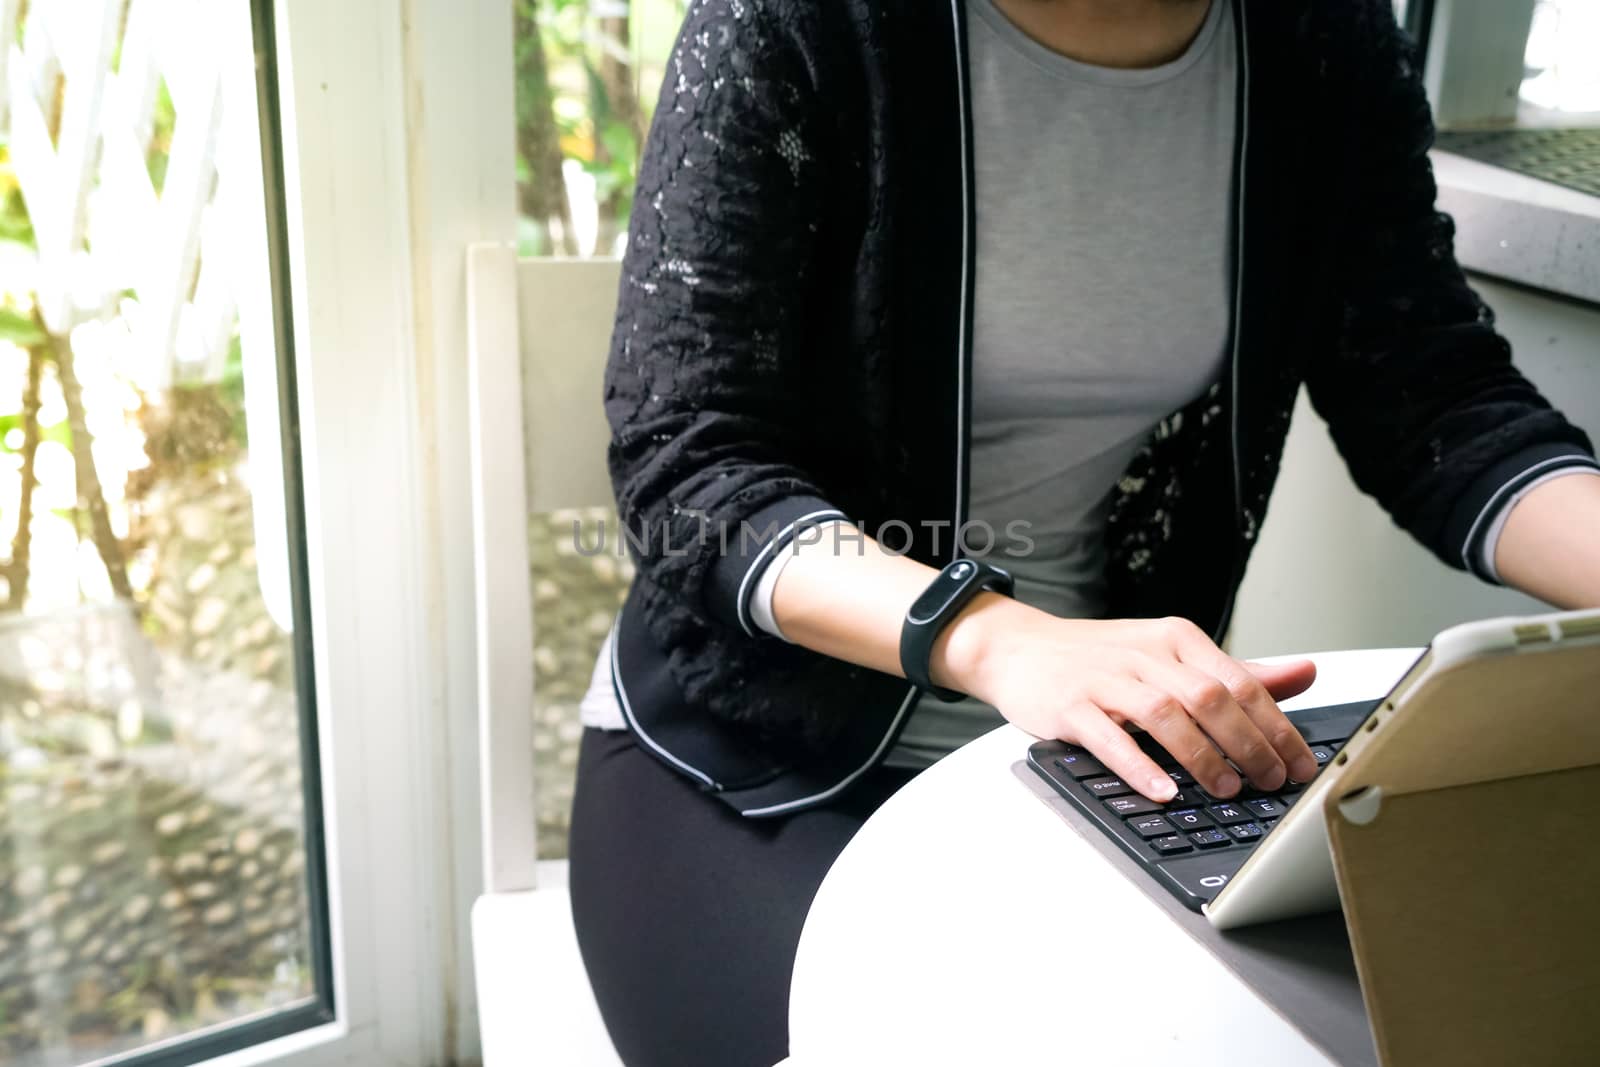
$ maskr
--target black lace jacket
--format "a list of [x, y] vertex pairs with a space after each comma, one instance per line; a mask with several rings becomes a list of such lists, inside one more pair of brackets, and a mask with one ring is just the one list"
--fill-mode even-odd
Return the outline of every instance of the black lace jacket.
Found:
[[[629, 724], [652, 751], [749, 815], [781, 814], [833, 796], [886, 752], [913, 701], [905, 682], [790, 646], [755, 629], [746, 611], [758, 565], [808, 522], [842, 513], [878, 533], [891, 519], [903, 524], [915, 557], [944, 563], [966, 503], [973, 223], [963, 0], [694, 0], [671, 60], [642, 163], [605, 386], [612, 480], [640, 569], [618, 626], [614, 675]], [[1297, 389], [1305, 383], [1357, 482], [1405, 529], [1452, 566], [1471, 565], [1473, 521], [1537, 464], [1590, 446], [1513, 368], [1508, 347], [1456, 263], [1426, 156], [1433, 129], [1411, 49], [1385, 0], [1217, 0], [1235, 3], [1242, 60], [1235, 183], [1237, 292], [1230, 368], [1208, 396], [1164, 421], [1119, 483], [1108, 530], [1113, 615], [1185, 615], [1220, 637], [1271, 492]]]

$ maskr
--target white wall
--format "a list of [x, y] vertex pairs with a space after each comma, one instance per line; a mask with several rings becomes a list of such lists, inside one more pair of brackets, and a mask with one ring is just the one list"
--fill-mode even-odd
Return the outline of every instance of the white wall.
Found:
[[[1373, 501], [1356, 491], [1321, 422], [1302, 397], [1288, 441], [1281, 477], [1243, 586], [1229, 644], [1235, 655], [1250, 656], [1344, 648], [1421, 645], [1444, 626], [1479, 616], [1546, 610], [1539, 602], [1445, 567], [1396, 527]], [[1517, 365], [1567, 416], [1595, 437], [1600, 437], [1600, 308], [1552, 299], [1479, 278], [1473, 283], [1497, 314], [1500, 328], [1512, 343]]]

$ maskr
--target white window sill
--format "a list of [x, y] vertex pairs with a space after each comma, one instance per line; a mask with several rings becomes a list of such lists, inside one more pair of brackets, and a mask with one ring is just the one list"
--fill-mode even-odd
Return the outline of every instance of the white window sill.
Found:
[[1456, 256], [1466, 269], [1600, 305], [1600, 198], [1438, 149], [1430, 154], [1439, 188], [1438, 206], [1456, 219]]

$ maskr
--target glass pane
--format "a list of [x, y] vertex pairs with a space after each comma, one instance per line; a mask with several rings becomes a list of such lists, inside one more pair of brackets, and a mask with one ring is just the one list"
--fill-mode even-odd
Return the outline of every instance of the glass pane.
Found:
[[1600, 63], [1594, 58], [1600, 54], [1600, 4], [1593, 0], [1538, 0], [1534, 8], [1524, 61], [1525, 75], [1520, 87], [1519, 125], [1569, 125], [1583, 115], [1590, 126], [1600, 124]]
[[1441, 7], [1430, 29], [1427, 81], [1440, 133], [1435, 142], [1437, 148], [1589, 195], [1600, 195], [1600, 65], [1593, 60], [1600, 51], [1600, 3], [1595, 0], [1506, 0], [1502, 3]]
[[0, 34], [10, 90], [0, 128], [0, 729], [0, 1062], [26, 1067], [79, 1064], [245, 1020], [321, 1007], [322, 920], [308, 888], [321, 857], [306, 848], [315, 810], [306, 804], [297, 657], [274, 324], [248, 0], [31, 0]]
[[524, 255], [607, 256], [621, 253], [635, 180], [638, 151], [653, 110], [668, 54], [684, 15], [685, 0], [514, 0], [517, 95], [517, 158], [520, 225], [519, 252]]

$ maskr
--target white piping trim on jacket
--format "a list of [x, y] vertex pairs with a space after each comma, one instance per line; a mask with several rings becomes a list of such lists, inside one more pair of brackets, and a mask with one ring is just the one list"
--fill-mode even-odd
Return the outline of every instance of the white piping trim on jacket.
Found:
[[[966, 325], [970, 235], [968, 223], [970, 215], [967, 160], [969, 151], [967, 142], [965, 73], [961, 57], [963, 42], [960, 0], [951, 0], [952, 26], [957, 51], [956, 62], [958, 93], [961, 105], [958, 111], [961, 152], [962, 218], [962, 258], [958, 342], [957, 449], [955, 509], [957, 529], [952, 552], [952, 559], [960, 556], [959, 527], [963, 517], [963, 471], [965, 447], [966, 384]], [[846, 788], [877, 763], [897, 731], [900, 723], [915, 702], [920, 690], [911, 687], [881, 740], [865, 762], [833, 786], [817, 794], [778, 804], [740, 811], [746, 817], [771, 815], [826, 801]]]
[[1528, 480], [1514, 491], [1497, 512], [1483, 534], [1481, 549], [1475, 554], [1486, 576], [1498, 584], [1505, 584], [1498, 571], [1495, 559], [1500, 541], [1509, 518], [1519, 503], [1535, 490], [1549, 482], [1570, 476], [1600, 477], [1600, 464], [1575, 463], [1570, 466], [1560, 467], [1545, 472]]
[[914, 687], [907, 694], [880, 742], [866, 761], [848, 775], [829, 788], [816, 794], [794, 800], [759, 808], [741, 810], [741, 816], [756, 817], [776, 814], [802, 807], [824, 802], [845, 789], [876, 764], [897, 732], [898, 726], [914, 702], [920, 691]]
[[[1239, 437], [1239, 355], [1241, 347], [1242, 299], [1244, 286], [1245, 202], [1250, 103], [1249, 98], [1249, 66], [1247, 26], [1243, 3], [1233, 3], [1233, 12], [1238, 21], [1237, 31], [1239, 83], [1237, 188], [1235, 192], [1235, 281], [1230, 369], [1231, 384], [1230, 441], [1236, 528], [1244, 513]], [[1231, 622], [1234, 604], [1231, 600], [1213, 640], [1221, 643]], [[1239, 548], [1234, 547], [1236, 573]]]
[[791, 539], [790, 534], [797, 525], [823, 517], [846, 519], [845, 515], [835, 509], [820, 509], [793, 520], [775, 535], [761, 550], [747, 568], [741, 580], [737, 594], [736, 613], [739, 623], [749, 637], [758, 636], [752, 626], [747, 607], [747, 591], [753, 577], [759, 574], [764, 560], [771, 554], [785, 546]]
[[675, 756], [653, 740], [644, 730], [634, 714], [622, 680], [618, 657], [618, 647], [620, 643], [616, 638], [620, 624], [614, 624], [611, 651], [611, 661], [612, 681], [625, 717], [634, 734], [653, 751], [676, 767], [700, 781], [712, 789], [720, 789], [719, 785], [710, 777]]
[[1517, 484], [1536, 472], [1560, 464], [1571, 464], [1576, 467], [1589, 467], [1597, 465], [1592, 458], [1580, 452], [1567, 455], [1548, 458], [1527, 468], [1506, 481], [1485, 503], [1469, 528], [1461, 550], [1462, 564], [1470, 571], [1477, 573], [1471, 566], [1471, 546], [1479, 528], [1488, 516], [1503, 503], [1502, 499], [1509, 491], [1513, 491]]
[[969, 222], [971, 215], [968, 164], [970, 149], [967, 142], [967, 93], [962, 55], [964, 40], [959, 0], [951, 0], [952, 24], [956, 47], [956, 68], [959, 105], [957, 111], [961, 152], [962, 228], [961, 283], [958, 299], [958, 381], [956, 431], [957, 435], [955, 513], [957, 527], [953, 535], [952, 560], [960, 556], [961, 534], [960, 527], [965, 518], [964, 477], [966, 445], [966, 435], [967, 301], [971, 235]]

